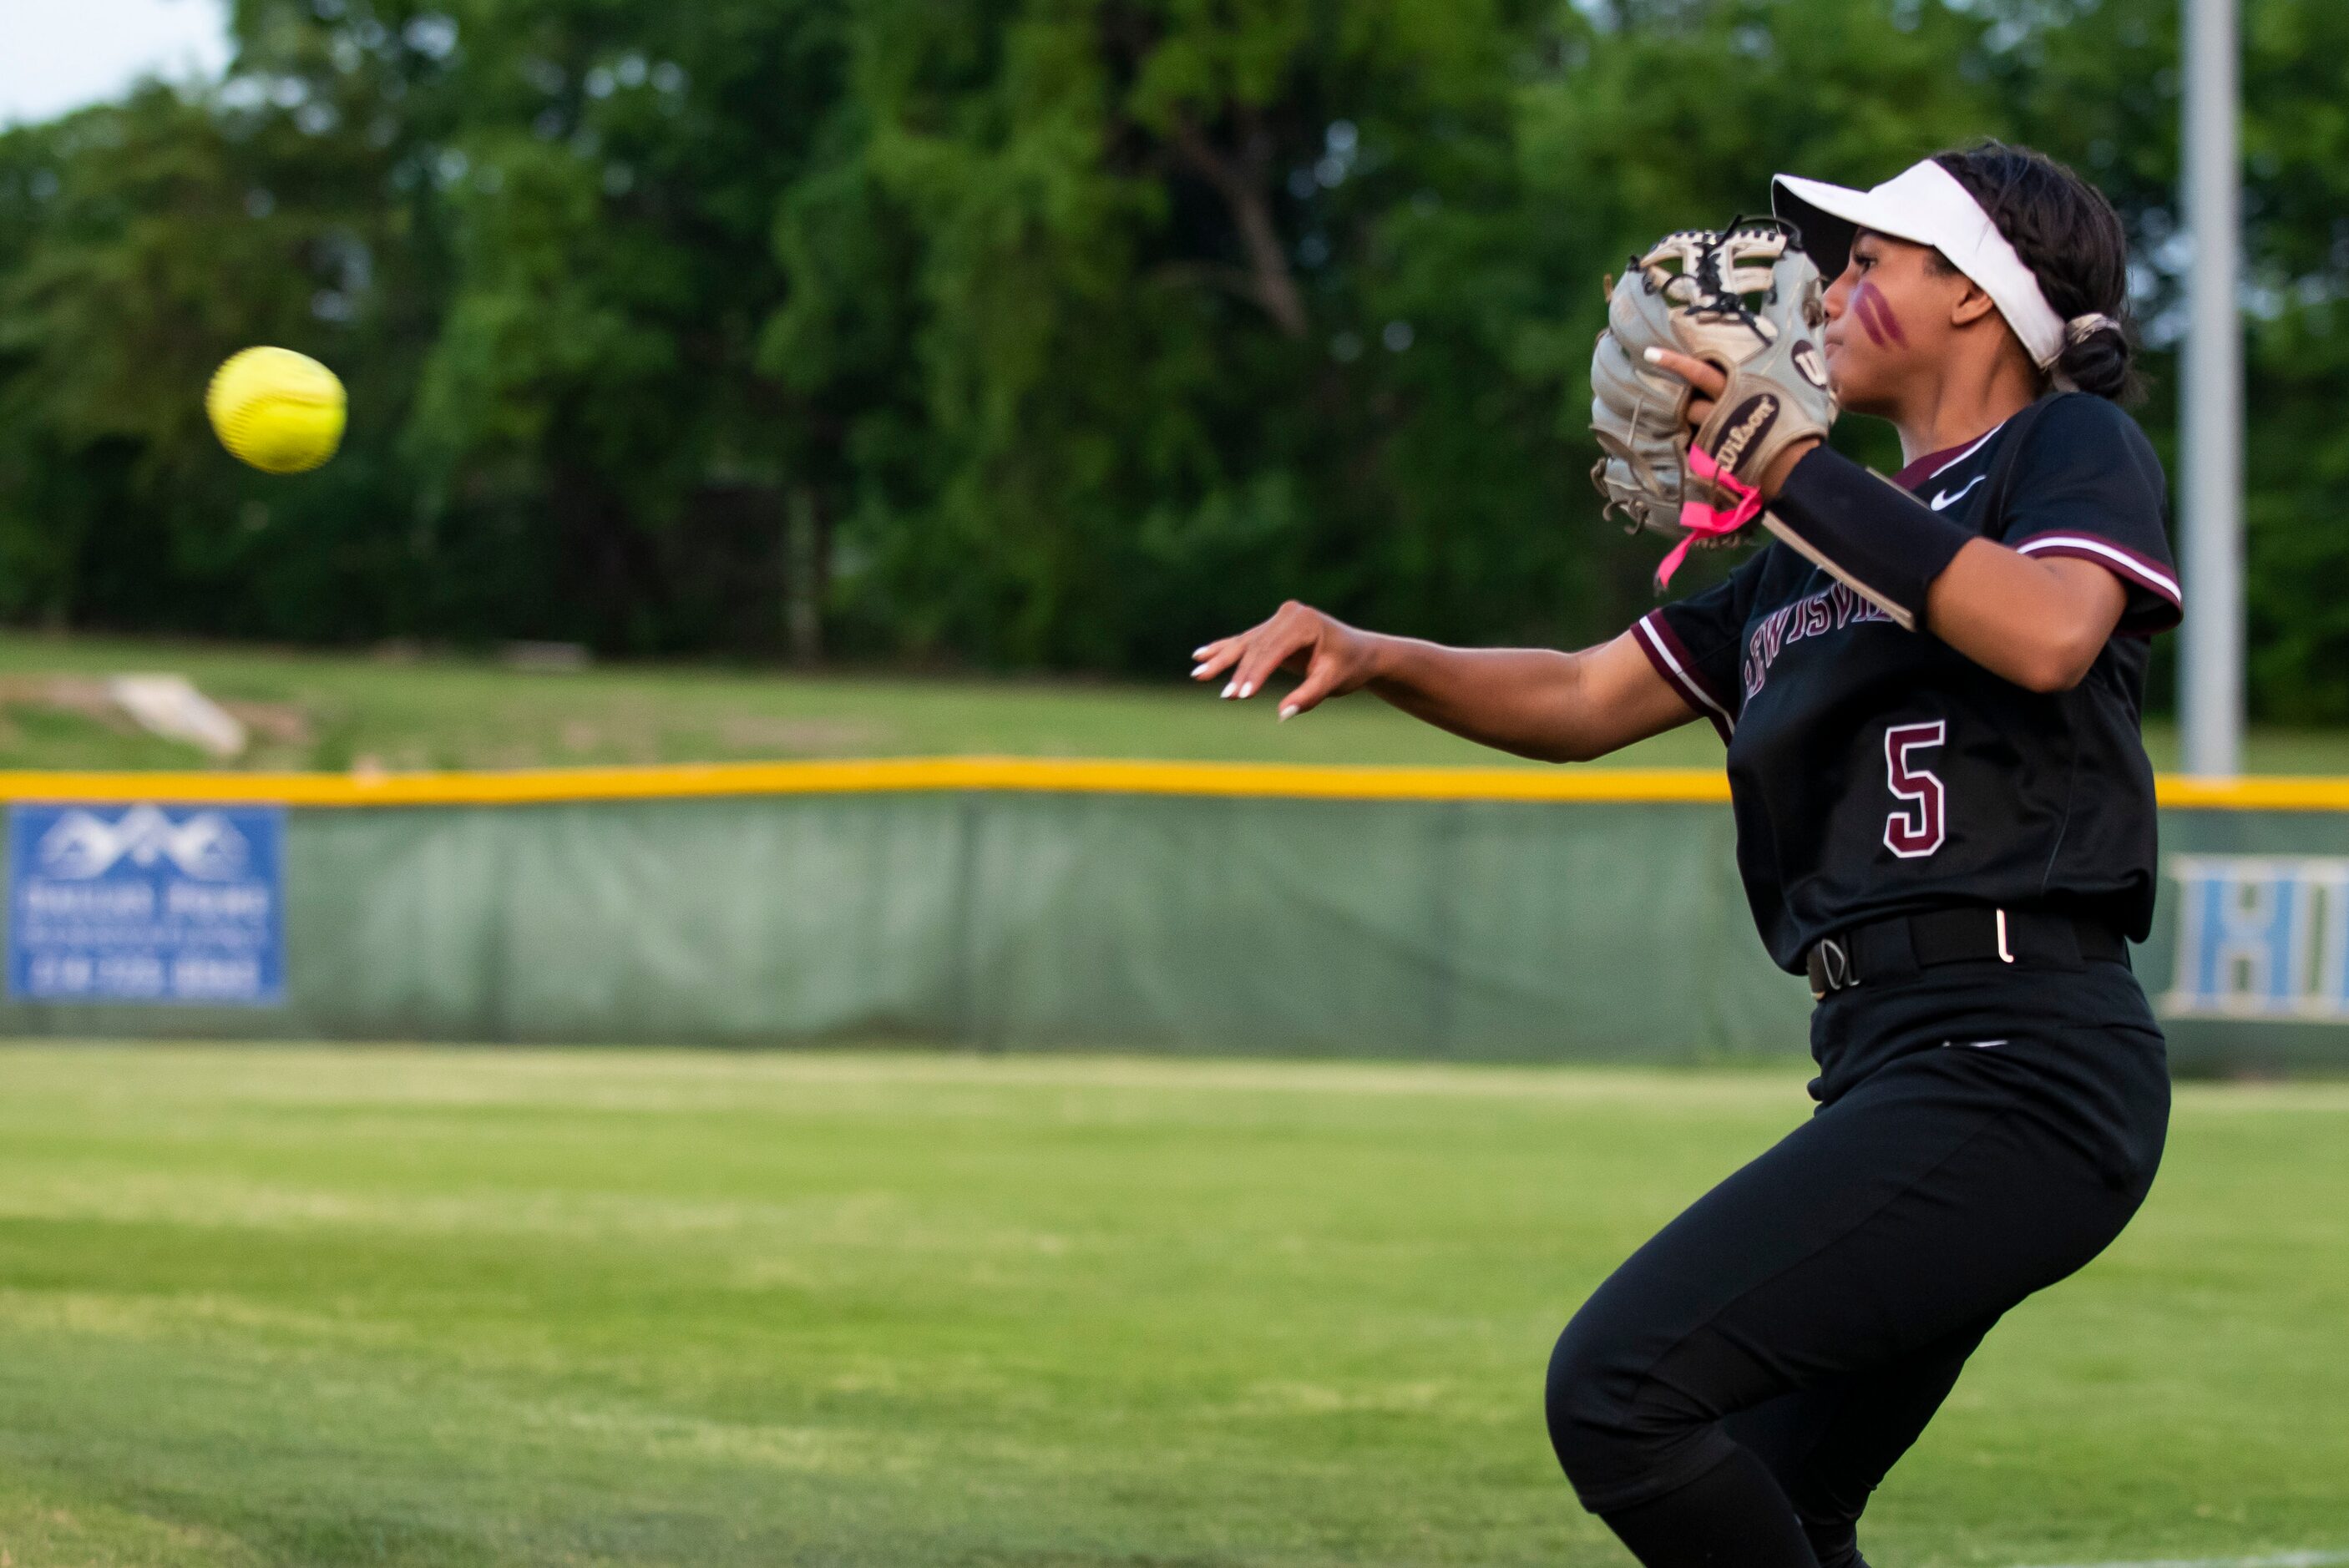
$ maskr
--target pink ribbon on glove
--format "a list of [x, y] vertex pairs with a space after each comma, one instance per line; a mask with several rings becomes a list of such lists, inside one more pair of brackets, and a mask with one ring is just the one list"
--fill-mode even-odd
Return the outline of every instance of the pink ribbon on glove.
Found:
[[1700, 448], [1691, 446], [1686, 461], [1692, 478], [1728, 493], [1737, 503], [1726, 511], [1702, 500], [1684, 500], [1679, 520], [1685, 535], [1661, 563], [1656, 579], [1659, 591], [1666, 587], [1692, 548], [1702, 541], [1723, 538], [1740, 531], [1760, 514], [1764, 502], [1758, 489], [1743, 483]]

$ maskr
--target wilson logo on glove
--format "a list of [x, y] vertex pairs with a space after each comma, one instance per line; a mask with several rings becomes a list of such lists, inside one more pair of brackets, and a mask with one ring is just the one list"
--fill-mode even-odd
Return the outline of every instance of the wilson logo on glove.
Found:
[[1733, 417], [1731, 428], [1713, 454], [1716, 465], [1733, 473], [1741, 469], [1743, 458], [1747, 449], [1767, 434], [1778, 418], [1779, 401], [1775, 396], [1765, 393], [1751, 400]]

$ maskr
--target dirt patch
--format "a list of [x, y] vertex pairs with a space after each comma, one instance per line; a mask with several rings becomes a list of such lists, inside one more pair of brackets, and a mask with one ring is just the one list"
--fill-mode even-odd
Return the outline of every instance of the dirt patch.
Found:
[[0, 704], [32, 706], [65, 711], [93, 720], [119, 734], [140, 734], [137, 726], [113, 700], [105, 679], [76, 676], [0, 676]]
[[295, 703], [224, 702], [219, 705], [244, 725], [257, 742], [278, 746], [298, 747], [310, 745], [315, 738], [315, 724], [309, 712]]
[[[75, 715], [118, 735], [138, 736], [145, 733], [114, 699], [107, 678], [73, 676], [0, 676], [0, 707], [38, 708]], [[219, 705], [243, 724], [256, 743], [274, 748], [305, 748], [314, 741], [316, 726], [310, 713], [296, 703], [225, 702]]]

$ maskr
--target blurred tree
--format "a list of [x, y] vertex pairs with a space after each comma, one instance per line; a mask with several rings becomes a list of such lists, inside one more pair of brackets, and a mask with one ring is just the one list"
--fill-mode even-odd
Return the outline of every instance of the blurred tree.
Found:
[[[815, 135], [844, 104], [834, 7], [740, 3], [661, 8], [569, 0], [429, 6], [387, 0], [243, 0], [239, 78], [295, 84], [316, 99], [356, 78], [379, 83], [388, 101], [376, 137], [397, 152], [384, 200], [413, 213], [408, 232], [439, 285], [397, 454], [405, 466], [421, 565], [487, 589], [492, 598], [443, 629], [578, 638], [627, 652], [776, 647], [783, 637], [791, 519], [826, 515], [790, 498], [838, 492], [845, 467], [837, 424], [759, 366], [758, 334], [785, 292], [771, 237], [778, 199], [810, 177]], [[829, 552], [811, 540], [801, 555], [812, 570]], [[812, 604], [822, 584], [798, 584]]]
[[[0, 604], [42, 621], [333, 638], [346, 631], [335, 606], [369, 574], [379, 447], [367, 438], [402, 377], [357, 302], [395, 300], [397, 286], [372, 268], [384, 215], [347, 194], [365, 147], [305, 134], [277, 116], [257, 124], [148, 89], [123, 105], [0, 139]], [[202, 394], [222, 346], [265, 341], [307, 349], [353, 369], [363, 421], [352, 456], [311, 487], [270, 486], [221, 460], [202, 421]]]
[[[1775, 169], [1872, 181], [1936, 147], [2005, 134], [2071, 160], [2114, 194], [2137, 236], [2158, 442], [2171, 441], [2177, 289], [2175, 0], [237, 0], [238, 63], [216, 94], [191, 103], [160, 90], [0, 138], [0, 612], [19, 619], [311, 638], [568, 636], [629, 652], [716, 650], [1155, 671], [1292, 593], [1389, 627], [1456, 638], [1578, 642], [1610, 634], [1643, 605], [1656, 548], [1593, 524], [1584, 377], [1605, 273], [1664, 228], [1763, 207]], [[2349, 548], [2321, 505], [2349, 465], [2325, 389], [2349, 350], [2343, 59], [2349, 11], [2322, 0], [2248, 0], [2255, 699], [2271, 717], [2349, 719], [2349, 608], [2321, 588], [2349, 572]], [[220, 356], [264, 339], [321, 354], [352, 379], [359, 423], [336, 467], [290, 486], [234, 471], [201, 429], [196, 392]], [[1838, 438], [1881, 462], [1886, 437], [1856, 424]]]

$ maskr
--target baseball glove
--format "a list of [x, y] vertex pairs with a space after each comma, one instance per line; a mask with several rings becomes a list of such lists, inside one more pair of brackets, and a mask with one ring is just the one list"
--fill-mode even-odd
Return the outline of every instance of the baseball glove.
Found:
[[[1657, 575], [1665, 583], [1692, 544], [1726, 542], [1760, 515], [1758, 480], [1790, 443], [1827, 434], [1838, 412], [1818, 343], [1825, 320], [1822, 280], [1794, 230], [1774, 220], [1740, 221], [1725, 231], [1685, 231], [1667, 236], [1638, 258], [1610, 293], [1608, 330], [1599, 336], [1593, 362], [1592, 428], [1605, 453], [1591, 473], [1609, 516], [1619, 511], [1634, 523], [1680, 539]], [[1703, 426], [1692, 433], [1685, 418], [1694, 391], [1683, 381], [1645, 362], [1651, 346], [1709, 361], [1726, 374], [1728, 384]]]

